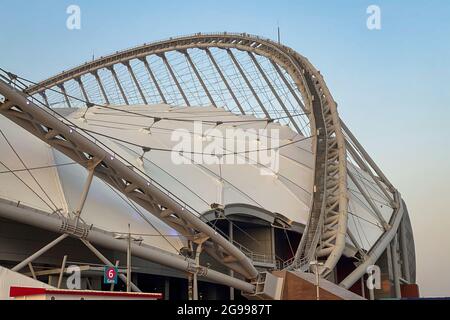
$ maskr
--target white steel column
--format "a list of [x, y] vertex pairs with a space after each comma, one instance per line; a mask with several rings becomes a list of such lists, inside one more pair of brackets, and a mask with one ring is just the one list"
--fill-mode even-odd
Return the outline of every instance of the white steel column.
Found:
[[222, 71], [215, 60], [212, 54], [208, 48], [205, 49], [205, 50], [207, 54], [210, 59], [216, 70], [220, 76], [222, 80], [237, 106], [243, 115], [245, 115], [245, 112], [235, 94], [231, 88]]
[[403, 266], [403, 277], [404, 277], [406, 281], [411, 282], [410, 272], [409, 259], [408, 249], [407, 245], [406, 232], [405, 221], [405, 217], [404, 217], [401, 223], [400, 228], [400, 240]]
[[[193, 300], [197, 300], [199, 299], [198, 290], [198, 268], [193, 274]], [[197, 266], [201, 265], [200, 264], [200, 257], [202, 250], [202, 244], [200, 243], [197, 247], [195, 251], [195, 261]]]
[[364, 157], [366, 161], [367, 161], [377, 174], [380, 177], [390, 190], [392, 193], [396, 190], [387, 178], [365, 150], [356, 138], [348, 128], [342, 120], [341, 121], [341, 125], [347, 135], [349, 136], [351, 140], [355, 145]]
[[207, 94], [208, 98], [213, 106], [216, 107], [218, 107], [217, 106], [209, 91], [198, 70], [192, 60], [187, 50], [183, 50], [185, 51], [181, 51], [185, 56], [191, 67], [196, 75], [197, 78], [206, 94]]
[[190, 104], [179, 82], [173, 70], [164, 53], [158, 55], [163, 61], [166, 67], [170, 74], [172, 79], [175, 83], [186, 104], [188, 106], [190, 106]]
[[269, 87], [272, 93], [273, 94], [293, 125], [299, 134], [303, 134], [300, 128], [295, 120], [285, 105], [268, 78], [261, 66], [252, 52], [248, 52], [248, 54], [261, 75], [264, 79], [264, 80]]
[[68, 256], [66, 254], [63, 258], [63, 262], [62, 263], [60, 272], [58, 282], [57, 288], [60, 289], [61, 287], [63, 278], [66, 265], [67, 259]]
[[130, 224], [128, 224], [128, 235], [127, 239], [128, 243], [127, 250], [127, 276], [126, 278], [127, 292], [131, 292], [131, 239], [132, 241], [131, 237]]
[[279, 66], [273, 61], [271, 61], [272, 64], [277, 72], [279, 76], [282, 80], [286, 86], [289, 90], [291, 94], [297, 102], [305, 114], [309, 112], [306, 108], [304, 104], [300, 99], [294, 90], [292, 86], [282, 72]]
[[[112, 284], [111, 282], [110, 291], [114, 291], [115, 284], [113, 282]], [[115, 267], [118, 268], [119, 268], [119, 263], [120, 263], [118, 259], [115, 264]]]
[[375, 264], [378, 259], [385, 251], [389, 251], [389, 244], [394, 237], [398, 229], [404, 213], [400, 195], [397, 191], [395, 194], [396, 201], [399, 201], [400, 206], [394, 213], [392, 217], [390, 222], [391, 228], [385, 232], [368, 253], [367, 256], [361, 264], [349, 275], [340, 283], [341, 286], [347, 289], [351, 287], [359, 278], [365, 274], [368, 266]]
[[167, 101], [155, 76], [152, 70], [151, 69], [149, 64], [145, 57], [140, 59], [144, 65], [148, 73], [158, 92], [164, 104], [167, 104]]
[[265, 108], [264, 105], [257, 94], [243, 70], [233, 53], [230, 49], [227, 49], [228, 54], [236, 67], [244, 80], [246, 84], [252, 93], [257, 102], [261, 109], [264, 113], [267, 118], [267, 119], [271, 119], [270, 115], [269, 114]]
[[16, 272], [20, 271], [20, 270], [31, 262], [38, 258], [63, 240], [67, 238], [69, 234], [62, 234], [56, 239], [51, 242], [23, 261], [11, 269], [11, 270]]
[[50, 105], [48, 101], [47, 95], [46, 95], [45, 91], [41, 92], [40, 93], [41, 97], [43, 98], [44, 102], [47, 107], [50, 107]]
[[71, 104], [65, 88], [64, 85], [65, 84], [61, 84], [57, 86], [59, 87], [61, 91], [64, 96], [66, 103], [70, 109], [71, 107], [72, 109], [72, 105]]
[[388, 230], [390, 226], [389, 225], [385, 220], [380, 211], [368, 194], [364, 189], [357, 179], [349, 169], [347, 173], [350, 178], [356, 186], [376, 215], [379, 221], [383, 226], [384, 230]]
[[[83, 239], [80, 239], [105, 265], [112, 267], [116, 266], [113, 264], [95, 248], [89, 241]], [[131, 282], [130, 281], [130, 286], [133, 291], [137, 292], [141, 292], [141, 290], [135, 285]], [[127, 283], [127, 277], [120, 273], [118, 275], [121, 280], [125, 283]]]
[[101, 92], [106, 104], [108, 105], [110, 104], [109, 99], [107, 96], [106, 92], [100, 77], [97, 70], [91, 74], [95, 75], [94, 76], [100, 88]]
[[82, 211], [86, 202], [95, 172], [95, 170], [96, 166], [102, 161], [94, 158], [90, 160], [90, 162], [88, 166], [88, 175], [84, 186], [83, 189], [81, 197], [80, 202], [75, 212], [76, 220], [76, 224], [78, 224]]
[[388, 201], [389, 201], [391, 205], [394, 205], [394, 201], [391, 193], [388, 191], [386, 189], [381, 183], [380, 179], [374, 175], [372, 171], [369, 167], [359, 155], [352, 145], [352, 144], [347, 142], [347, 149], [350, 153], [352, 157], [356, 162], [361, 169], [368, 173], [386, 197]]
[[147, 99], [146, 99], [143, 91], [137, 79], [131, 66], [129, 61], [124, 62], [124, 64], [127, 68], [128, 71], [131, 76], [133, 81], [137, 88], [142, 100], [143, 100], [144, 104], [148, 105]]
[[113, 66], [109, 67], [108, 70], [110, 70], [111, 73], [121, 93], [122, 97], [124, 100], [126, 105], [129, 105], [129, 102], [126, 96], [123, 88], [117, 76], [117, 74]]
[[28, 265], [29, 268], [32, 276], [33, 278], [33, 279], [37, 280], [37, 277], [32, 264], [33, 263], [29, 262]]
[[[233, 223], [230, 219], [229, 222], [229, 239], [232, 244], [234, 241], [234, 236]], [[235, 300], [235, 289], [232, 287], [230, 287], [230, 300], [233, 301]], [[231, 277], [234, 277], [234, 271], [230, 269], [229, 273]]]
[[401, 298], [400, 274], [400, 268], [398, 250], [398, 235], [396, 235], [390, 245], [390, 248], [392, 252], [391, 258], [392, 256], [393, 276], [394, 290], [396, 298]]
[[79, 85], [81, 89], [83, 96], [88, 106], [90, 103], [90, 101], [86, 91], [83, 83], [81, 77], [76, 78], [75, 80]]

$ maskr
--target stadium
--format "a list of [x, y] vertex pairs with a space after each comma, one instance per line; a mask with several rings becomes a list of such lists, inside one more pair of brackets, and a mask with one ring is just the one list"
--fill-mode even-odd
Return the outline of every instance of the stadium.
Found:
[[[92, 60], [40, 82], [34, 82], [2, 69], [0, 76], [0, 260], [2, 283], [0, 298], [6, 298], [11, 285], [68, 289], [71, 267], [77, 267], [81, 276], [79, 290], [86, 292], [94, 291], [160, 293], [162, 298], [171, 300], [260, 299], [377, 299], [418, 297], [414, 241], [406, 204], [396, 189], [339, 116], [339, 109], [321, 74], [307, 58], [279, 42], [252, 35], [228, 33], [210, 34], [199, 33], [146, 44]], [[120, 280], [114, 285], [104, 283], [104, 266], [117, 266]], [[367, 280], [378, 267], [379, 284], [373, 289]], [[245, 148], [236, 151], [231, 145], [240, 139]], [[192, 148], [180, 148], [180, 134]], [[212, 140], [220, 143], [207, 147]]]

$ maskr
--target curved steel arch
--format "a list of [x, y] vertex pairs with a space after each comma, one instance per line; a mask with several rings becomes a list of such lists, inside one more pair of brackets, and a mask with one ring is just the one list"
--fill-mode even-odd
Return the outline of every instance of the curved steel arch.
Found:
[[[368, 173], [390, 201], [394, 210], [392, 217], [386, 225], [386, 231], [357, 269], [340, 284], [348, 288], [364, 274], [366, 266], [377, 259], [395, 237], [404, 211], [400, 195], [370, 158], [338, 116], [337, 107], [321, 75], [306, 58], [289, 48], [269, 40], [245, 34], [197, 34], [148, 44], [101, 58], [65, 72], [28, 88], [21, 92], [0, 81], [0, 92], [6, 99], [0, 106], [0, 113], [86, 167], [90, 165], [92, 157], [103, 162], [95, 168], [95, 174], [144, 207], [175, 229], [196, 241], [208, 239], [206, 245], [208, 252], [228, 267], [238, 272], [248, 279], [254, 279], [258, 273], [250, 261], [240, 250], [194, 215], [190, 208], [175, 196], [147, 179], [139, 171], [120, 159], [113, 159], [106, 147], [98, 145], [81, 133], [74, 132], [71, 124], [56, 118], [25, 96], [41, 95], [46, 102], [46, 90], [59, 85], [69, 107], [70, 102], [64, 88], [65, 82], [73, 80], [78, 82], [85, 100], [90, 102], [80, 77], [91, 74], [101, 83], [98, 76], [99, 69], [107, 68], [114, 71], [114, 66], [121, 64], [128, 68], [132, 59], [140, 59], [144, 64], [148, 55], [164, 55], [173, 51], [184, 52], [189, 49], [203, 49], [207, 54], [210, 48], [235, 49], [266, 57], [273, 63], [275, 68], [283, 68], [294, 81], [305, 102], [298, 101], [298, 106], [307, 112], [310, 122], [315, 157], [314, 192], [308, 224], [296, 255], [287, 267], [305, 269], [311, 259], [321, 258], [326, 262], [321, 272], [325, 276], [335, 267], [344, 250], [347, 233], [347, 204], [348, 200], [347, 185], [347, 158], [349, 154], [356, 160], [361, 168]], [[145, 103], [145, 98], [134, 75], [131, 77]], [[109, 105], [107, 93], [102, 89], [102, 94]], [[163, 103], [165, 99], [156, 81]], [[125, 94], [121, 89], [124, 101], [128, 104]], [[120, 83], [115, 75], [119, 88]]]
[[[291, 262], [293, 267], [303, 267], [308, 265], [310, 260], [316, 257], [326, 260], [323, 272], [327, 273], [332, 270], [338, 261], [344, 249], [347, 226], [347, 195], [346, 148], [336, 104], [321, 75], [306, 58], [289, 48], [269, 40], [245, 34], [198, 34], [190, 36], [180, 37], [148, 44], [107, 56], [62, 73], [27, 89], [26, 92], [31, 95], [44, 92], [46, 89], [61, 85], [71, 80], [78, 80], [85, 74], [97, 74], [100, 69], [113, 69], [116, 64], [129, 65], [131, 59], [143, 59], [151, 55], [157, 55], [164, 58], [166, 53], [173, 51], [187, 52], [185, 50], [194, 48], [201, 49], [219, 48], [224, 49], [236, 49], [266, 57], [276, 66], [280, 66], [287, 71], [299, 89], [306, 103], [298, 108], [305, 108], [309, 116], [310, 126], [313, 137], [313, 146], [316, 158], [315, 164], [314, 193], [308, 225], [295, 259]], [[187, 96], [182, 96], [188, 105]], [[270, 117], [266, 111], [266, 117]]]
[[[84, 133], [77, 130], [75, 125], [50, 113], [27, 99], [26, 95], [0, 80], [0, 93], [5, 97], [5, 101], [0, 104], [0, 113], [81, 165], [143, 207], [186, 237], [194, 242], [202, 242], [209, 240], [216, 251], [215, 255], [223, 264], [241, 274], [248, 279], [254, 279], [258, 273], [248, 258], [243, 253], [216, 231], [197, 217], [191, 208], [156, 182], [152, 180], [125, 160], [117, 156], [105, 146], [91, 139]], [[79, 234], [89, 234], [89, 227], [77, 222], [76, 224], [80, 230]]]
[[[269, 40], [245, 34], [226, 34], [198, 34], [156, 42], [113, 54], [82, 65], [25, 89], [24, 94], [34, 96], [41, 95], [47, 105], [46, 90], [59, 86], [69, 107], [70, 103], [64, 88], [66, 82], [74, 80], [78, 82], [85, 100], [90, 101], [80, 77], [90, 74], [97, 78], [105, 102], [109, 104], [108, 97], [97, 75], [101, 69], [109, 69], [127, 105], [128, 100], [114, 70], [114, 66], [121, 65], [127, 67], [142, 100], [146, 102], [141, 86], [130, 68], [130, 60], [138, 59], [144, 63], [163, 101], [167, 102], [145, 58], [157, 54], [170, 67], [165, 58], [167, 54], [176, 51], [185, 54], [201, 86], [207, 89], [187, 52], [188, 49], [203, 49], [209, 56], [211, 48], [226, 49], [233, 59], [231, 48], [247, 52], [251, 59], [254, 54], [268, 58], [276, 70], [284, 69], [295, 83], [304, 101], [297, 100], [299, 109], [303, 108], [309, 119], [315, 157], [314, 178], [314, 191], [308, 223], [295, 257], [285, 267], [307, 270], [312, 259], [321, 259], [325, 261], [324, 266], [320, 271], [325, 276], [335, 267], [341, 256], [345, 247], [347, 232], [348, 193], [347, 188], [347, 158], [349, 153], [364, 171], [370, 175], [392, 204], [395, 213], [386, 225], [386, 231], [361, 265], [342, 284], [349, 288], [364, 272], [364, 265], [377, 259], [383, 250], [396, 234], [403, 212], [400, 195], [370, 158], [338, 116], [337, 106], [321, 75], [306, 58], [289, 48]], [[237, 248], [195, 216], [190, 208], [165, 190], [148, 182], [136, 168], [109, 158], [108, 150], [95, 144], [84, 136], [70, 130], [70, 125], [53, 117], [46, 111], [26, 100], [24, 95], [2, 84], [0, 91], [7, 99], [0, 107], [0, 112], [18, 124], [81, 164], [87, 167], [92, 156], [103, 161], [101, 166], [95, 167], [95, 174], [106, 181], [177, 230], [189, 235], [194, 240], [202, 241], [208, 239], [207, 248], [213, 256], [248, 279], [255, 279], [257, 273], [250, 261]], [[236, 102], [241, 112], [245, 113], [220, 71], [216, 64], [216, 69]], [[181, 91], [176, 75], [171, 72], [173, 79]], [[206, 92], [213, 106], [215, 100]], [[187, 97], [183, 96], [185, 103], [189, 105]]]

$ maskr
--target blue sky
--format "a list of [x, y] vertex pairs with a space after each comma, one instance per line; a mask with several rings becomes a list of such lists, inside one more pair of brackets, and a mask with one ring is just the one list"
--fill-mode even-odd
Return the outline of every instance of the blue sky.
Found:
[[[40, 80], [98, 56], [140, 44], [172, 36], [200, 32], [229, 31], [244, 32], [275, 38], [277, 23], [281, 26], [282, 41], [307, 57], [322, 73], [339, 106], [339, 112], [349, 126], [406, 199], [415, 229], [418, 260], [418, 280], [424, 295], [450, 296], [450, 235], [450, 214], [446, 201], [450, 172], [449, 129], [450, 109], [450, 0], [410, 1], [349, 0], [343, 1], [161, 1], [88, 1], [72, 0], [12, 1], [0, 0], [0, 12], [4, 12], [0, 32], [0, 66], [34, 80]], [[71, 4], [80, 5], [82, 12], [82, 30], [72, 32], [66, 28], [66, 7]], [[381, 8], [382, 30], [370, 32], [366, 26], [366, 7], [375, 3]]]

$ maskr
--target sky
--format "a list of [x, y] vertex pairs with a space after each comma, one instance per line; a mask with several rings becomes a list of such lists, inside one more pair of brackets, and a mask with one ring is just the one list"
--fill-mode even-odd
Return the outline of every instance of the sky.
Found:
[[[450, 0], [411, 1], [353, 0], [267, 1], [263, 0], [197, 1], [159, 1], [43, 0], [39, 1], [19, 0], [12, 1], [0, 0], [2, 23], [0, 30], [0, 67], [33, 80], [38, 81], [97, 57], [144, 43], [179, 35], [201, 32], [245, 32], [276, 39], [279, 24], [282, 42], [307, 57], [321, 72], [338, 105], [340, 115], [391, 181], [400, 191], [407, 204], [411, 217], [415, 236], [419, 286], [423, 296], [450, 296], [450, 211], [447, 203], [450, 177], [450, 150], [448, 141], [450, 134]], [[81, 7], [81, 30], [70, 30], [66, 27], [67, 7], [73, 4]], [[381, 11], [381, 30], [368, 30], [366, 23], [369, 16], [366, 11], [369, 5], [377, 5]]]

